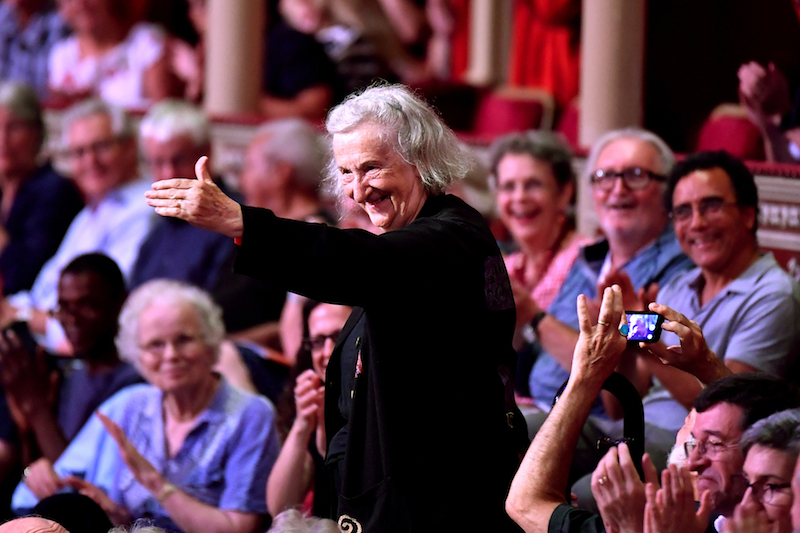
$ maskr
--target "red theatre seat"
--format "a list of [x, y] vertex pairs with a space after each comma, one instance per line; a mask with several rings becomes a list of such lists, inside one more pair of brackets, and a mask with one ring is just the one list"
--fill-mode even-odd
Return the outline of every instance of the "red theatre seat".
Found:
[[733, 104], [722, 104], [713, 111], [700, 130], [695, 148], [696, 151], [717, 150], [724, 150], [737, 157], [744, 160], [757, 160], [761, 161], [765, 159], [764, 147], [761, 133], [757, 126], [747, 117], [745, 112], [740, 106]]
[[467, 132], [462, 132], [462, 137], [478, 142], [491, 143], [497, 136], [534, 129], [552, 129], [555, 104], [552, 95], [545, 91], [537, 89], [521, 88], [500, 88], [483, 94], [478, 104], [472, 129]]

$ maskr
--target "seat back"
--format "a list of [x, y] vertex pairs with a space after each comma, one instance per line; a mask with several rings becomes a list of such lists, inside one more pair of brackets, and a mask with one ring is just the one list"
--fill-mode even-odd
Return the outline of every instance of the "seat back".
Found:
[[724, 150], [734, 156], [744, 160], [764, 160], [765, 156], [763, 140], [760, 130], [737, 106], [727, 104], [714, 109], [701, 128], [695, 148], [695, 151]]

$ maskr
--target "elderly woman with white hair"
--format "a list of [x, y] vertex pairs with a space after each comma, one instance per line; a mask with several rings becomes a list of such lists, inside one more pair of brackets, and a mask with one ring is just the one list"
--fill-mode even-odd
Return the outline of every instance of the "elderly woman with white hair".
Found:
[[40, 162], [39, 155], [46, 135], [40, 105], [34, 89], [20, 82], [0, 81], [0, 182], [0, 271], [3, 293], [8, 294], [30, 289], [37, 274], [44, 264], [56, 251], [71, 221], [84, 205], [80, 195], [74, 184], [57, 173], [49, 162]]
[[[273, 409], [265, 399], [234, 388], [212, 371], [224, 333], [219, 309], [202, 290], [175, 281], [153, 280], [132, 293], [120, 314], [120, 330], [117, 341], [121, 356], [134, 363], [149, 384], [126, 388], [103, 404], [53, 466], [45, 460], [34, 463], [15, 492], [12, 505], [17, 512], [33, 507], [39, 499], [75, 496], [55, 493], [71, 488], [94, 501], [83, 500], [89, 508], [99, 505], [114, 525], [127, 525], [137, 518], [147, 517], [169, 530], [191, 532], [257, 532], [266, 513], [265, 494], [266, 479], [279, 451], [278, 437], [273, 428]], [[70, 502], [63, 510], [68, 513], [81, 512]]]
[[342, 331], [328, 365], [325, 386], [326, 463], [333, 493], [330, 514], [347, 531], [516, 530], [504, 511], [504, 499], [526, 439], [525, 425], [514, 403], [512, 387], [514, 300], [500, 251], [482, 215], [444, 190], [467, 172], [472, 158], [434, 111], [403, 86], [377, 86], [351, 96], [328, 115], [327, 128], [332, 137], [333, 158], [328, 175], [339, 194], [355, 201], [381, 231], [379, 235], [278, 218], [269, 210], [241, 206], [219, 192], [209, 178], [204, 158], [197, 163], [198, 180], [175, 179], [155, 183], [147, 195], [158, 214], [178, 217], [237, 239], [241, 244], [236, 266], [239, 272], [279, 283], [291, 291], [319, 300], [356, 307]]

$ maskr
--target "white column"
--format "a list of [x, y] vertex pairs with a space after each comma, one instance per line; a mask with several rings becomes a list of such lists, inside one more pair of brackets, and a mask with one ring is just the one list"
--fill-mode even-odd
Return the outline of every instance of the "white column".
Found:
[[581, 68], [579, 139], [581, 145], [588, 147], [600, 136], [608, 130], [631, 126], [640, 126], [643, 122], [644, 46], [645, 24], [645, 0], [587, 0], [582, 3]]
[[470, 35], [469, 66], [464, 78], [468, 83], [478, 86], [487, 86], [501, 82], [505, 77], [507, 58], [510, 44], [511, 24], [511, 17], [510, 0], [472, 0], [470, 7]]
[[264, 25], [265, 16], [263, 0], [208, 0], [208, 25], [206, 39], [205, 88], [204, 107], [209, 114], [221, 114], [257, 112], [260, 93], [263, 67]]

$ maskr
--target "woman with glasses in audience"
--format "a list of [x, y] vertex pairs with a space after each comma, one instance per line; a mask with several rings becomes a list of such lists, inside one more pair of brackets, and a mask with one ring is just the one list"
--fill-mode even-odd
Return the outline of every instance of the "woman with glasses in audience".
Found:
[[[122, 310], [117, 344], [122, 357], [132, 362], [149, 384], [126, 388], [103, 404], [53, 466], [46, 459], [33, 463], [15, 493], [12, 505], [17, 513], [31, 508], [41, 500], [32, 512], [57, 518], [54, 512], [92, 514], [99, 506], [113, 525], [127, 525], [144, 516], [171, 531], [253, 533], [261, 530], [266, 512], [265, 493], [266, 480], [280, 448], [273, 423], [273, 407], [263, 398], [234, 388], [213, 370], [224, 333], [220, 310], [203, 290], [174, 281], [152, 280], [133, 292]], [[83, 496], [60, 493], [71, 489]]]
[[[313, 514], [320, 515], [327, 507], [322, 500], [328, 491], [324, 489], [324, 459], [327, 447], [324, 420], [324, 388], [327, 366], [339, 335], [353, 308], [310, 300], [303, 307], [305, 338], [302, 347], [298, 353], [292, 374], [297, 378], [289, 381], [283, 397], [278, 405], [277, 423], [279, 431], [284, 434], [283, 447], [268, 480], [267, 489], [267, 504], [270, 514], [274, 516], [287, 509], [301, 507], [314, 510]], [[309, 492], [313, 495], [313, 505], [308, 505]], [[323, 491], [314, 489], [323, 486]]]
[[[575, 192], [575, 175], [572, 165], [572, 153], [568, 146], [554, 134], [549, 132], [531, 131], [525, 133], [508, 135], [500, 138], [491, 146], [491, 170], [490, 181], [496, 193], [497, 209], [501, 220], [511, 234], [518, 249], [506, 257], [506, 265], [515, 293], [515, 300], [533, 299], [540, 309], [547, 309], [560, 289], [578, 254], [580, 246], [587, 243], [589, 239], [577, 234], [572, 214]], [[530, 397], [528, 377], [537, 349], [536, 345], [523, 344], [522, 328], [527, 324], [520, 323], [515, 345], [521, 349], [517, 374], [517, 393], [523, 397]]]
[[40, 162], [39, 155], [44, 142], [45, 132], [41, 108], [35, 91], [23, 83], [0, 80], [0, 285], [4, 294], [11, 294], [31, 288], [37, 274], [46, 261], [55, 253], [71, 221], [84, 205], [80, 195], [74, 184], [57, 173], [49, 162]]
[[738, 443], [745, 458], [743, 469], [744, 484], [748, 485], [741, 502], [736, 507], [733, 517], [728, 519], [722, 530], [723, 533], [754, 531], [753, 526], [763, 523], [771, 533], [792, 533], [791, 510], [794, 498], [800, 495], [793, 495], [791, 483], [800, 448], [800, 409], [793, 409], [779, 412], [757, 422], [747, 429]]

